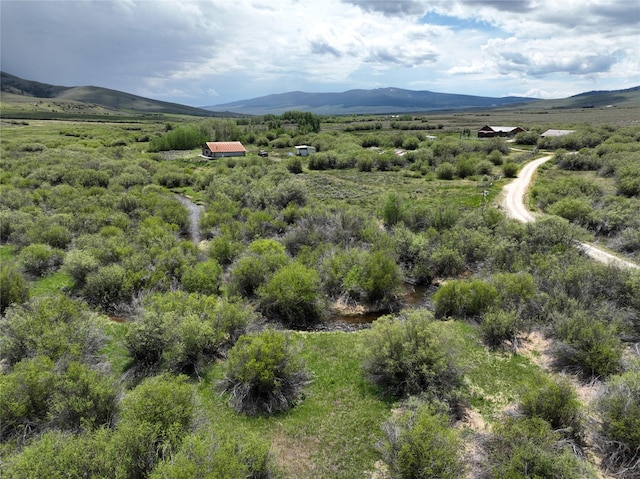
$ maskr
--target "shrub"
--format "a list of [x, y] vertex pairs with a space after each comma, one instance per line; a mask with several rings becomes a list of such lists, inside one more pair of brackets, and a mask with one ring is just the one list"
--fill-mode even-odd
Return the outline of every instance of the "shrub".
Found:
[[560, 361], [576, 366], [586, 374], [592, 376], [607, 376], [617, 372], [621, 369], [622, 345], [617, 336], [615, 326], [611, 324], [606, 324], [601, 320], [581, 311], [577, 311], [568, 317], [561, 318], [555, 322], [555, 334], [562, 343], [557, 349], [556, 353]]
[[99, 261], [88, 251], [77, 249], [75, 249], [66, 254], [63, 265], [63, 270], [74, 280], [76, 288], [80, 289], [84, 287], [87, 275], [96, 271], [100, 265]]
[[407, 312], [403, 317], [384, 316], [375, 321], [367, 334], [365, 358], [363, 365], [364, 371], [371, 381], [380, 387], [385, 394], [396, 397], [424, 393], [436, 398], [451, 399], [462, 383], [462, 375], [454, 355], [457, 350], [454, 339], [444, 323], [434, 322], [430, 312], [419, 309]]
[[34, 243], [22, 249], [17, 258], [25, 272], [34, 276], [43, 276], [52, 270], [57, 268], [62, 264], [64, 253], [60, 250], [54, 248], [46, 244]]
[[265, 414], [270, 415], [285, 411], [294, 406], [299, 398], [303, 387], [310, 381], [310, 374], [306, 371], [298, 350], [293, 343], [290, 335], [273, 330], [267, 330], [258, 334], [242, 336], [229, 352], [225, 368], [225, 377], [217, 386], [223, 391], [229, 394], [230, 405], [238, 411], [251, 415]]
[[190, 268], [186, 268], [182, 275], [181, 279], [184, 290], [190, 293], [200, 293], [206, 295], [218, 294], [220, 284], [220, 280], [222, 273], [222, 268], [217, 261], [212, 259], [207, 261], [199, 263]]
[[436, 168], [435, 172], [438, 179], [445, 180], [452, 180], [455, 175], [456, 171], [455, 166], [448, 162], [443, 162]]
[[457, 276], [464, 270], [465, 266], [464, 259], [461, 253], [457, 250], [444, 245], [442, 245], [433, 250], [430, 256], [430, 261], [433, 268], [433, 272], [436, 276], [453, 277]]
[[37, 478], [42, 477], [52, 478], [75, 477], [113, 477], [112, 473], [114, 464], [108, 456], [109, 446], [107, 430], [102, 430], [95, 434], [89, 434], [77, 435], [57, 430], [52, 430], [44, 433], [41, 437], [25, 446], [19, 453], [12, 456], [8, 456], [3, 468], [3, 479]]
[[436, 317], [454, 316], [467, 317], [472, 317], [480, 315], [495, 304], [499, 297], [497, 289], [491, 284], [479, 279], [472, 280], [453, 280], [449, 281], [440, 287], [433, 296], [432, 300], [435, 304], [435, 311]]
[[492, 165], [499, 166], [503, 164], [503, 155], [501, 151], [497, 150], [492, 150], [487, 156], [487, 160], [491, 162]]
[[403, 219], [403, 206], [400, 197], [396, 193], [392, 191], [387, 196], [384, 203], [382, 211], [383, 220], [387, 228], [393, 226]]
[[115, 452], [119, 458], [118, 469], [112, 477], [147, 477], [156, 464], [166, 458], [172, 457], [178, 450], [182, 440], [192, 427], [194, 419], [194, 393], [185, 376], [174, 377], [167, 374], [146, 379], [124, 397], [121, 403], [120, 421], [113, 437]]
[[303, 172], [302, 160], [298, 157], [292, 157], [287, 160], [286, 167], [290, 173], [295, 174], [299, 174]]
[[154, 366], [179, 371], [198, 372], [202, 363], [222, 354], [225, 349], [231, 346], [255, 318], [255, 314], [249, 305], [210, 296], [177, 292], [152, 296], [147, 302], [141, 316], [133, 321], [125, 337], [125, 346], [134, 360], [143, 367]]
[[45, 356], [38, 356], [25, 359], [16, 364], [11, 372], [0, 376], [0, 414], [2, 418], [0, 429], [3, 439], [11, 437], [27, 437], [49, 427], [77, 432], [110, 424], [116, 408], [116, 394], [111, 379], [92, 369], [75, 361], [56, 366], [52, 359]]
[[517, 345], [517, 336], [520, 331], [521, 321], [517, 312], [510, 310], [492, 309], [485, 313], [482, 317], [480, 328], [483, 340], [491, 347], [497, 347], [501, 345], [506, 341], [510, 341], [514, 347]]
[[[485, 161], [480, 161], [476, 166], [476, 174], [481, 175], [491, 175], [493, 171], [493, 167], [494, 163], [492, 161], [484, 160]], [[500, 157], [500, 162], [501, 160], [501, 155]]]
[[600, 414], [603, 437], [602, 446], [606, 454], [605, 465], [615, 471], [637, 471], [640, 466], [640, 370], [626, 372], [608, 379], [603, 390], [596, 401], [596, 407]]
[[217, 437], [212, 434], [198, 433], [186, 437], [177, 453], [170, 458], [163, 461], [154, 468], [149, 477], [151, 479], [213, 478], [220, 479], [234, 479], [238, 478], [261, 479], [268, 479], [273, 477], [273, 470], [272, 457], [268, 446], [265, 442], [252, 437], [231, 438]]
[[422, 478], [456, 479], [464, 476], [465, 466], [462, 456], [463, 444], [457, 432], [449, 427], [449, 417], [445, 414], [434, 411], [433, 406], [421, 406], [417, 411], [410, 411], [405, 413], [399, 418], [389, 421], [382, 426], [386, 436], [380, 447], [384, 460], [388, 466], [392, 477], [401, 479]]
[[378, 251], [363, 254], [357, 263], [351, 267], [343, 281], [345, 290], [354, 298], [376, 304], [378, 309], [391, 309], [397, 304], [397, 296], [402, 284], [402, 277], [399, 269], [393, 257], [385, 251]]
[[521, 407], [524, 414], [529, 417], [538, 417], [548, 422], [554, 430], [564, 429], [568, 436], [580, 434], [581, 428], [581, 404], [574, 386], [568, 379], [563, 378], [556, 379], [544, 379], [532, 389], [523, 395], [521, 399]]
[[562, 442], [562, 438], [559, 433], [553, 431], [548, 423], [542, 419], [535, 417], [533, 418], [509, 418], [495, 423], [493, 432], [488, 441], [487, 446], [489, 465], [489, 477], [510, 479], [539, 478], [594, 479], [598, 477], [595, 470], [585, 461], [578, 458], [572, 453], [570, 445]]
[[359, 171], [364, 172], [371, 172], [373, 168], [373, 160], [371, 157], [367, 156], [362, 156], [357, 159], [357, 167]]
[[0, 315], [3, 315], [8, 307], [13, 304], [21, 304], [26, 302], [29, 298], [29, 288], [25, 279], [19, 270], [11, 264], [3, 264], [0, 268]]
[[116, 311], [122, 304], [130, 301], [133, 293], [133, 289], [128, 280], [127, 270], [122, 266], [118, 264], [114, 264], [102, 267], [87, 275], [85, 286], [83, 290], [86, 299], [91, 303], [107, 311]]
[[515, 162], [507, 161], [507, 162], [503, 164], [502, 168], [503, 170], [503, 174], [508, 178], [514, 178], [517, 176], [518, 170], [518, 166]]
[[104, 334], [98, 323], [82, 303], [70, 299], [62, 295], [33, 298], [29, 303], [7, 310], [6, 316], [0, 323], [0, 357], [4, 358], [9, 367], [23, 359], [43, 355], [55, 361], [76, 359], [92, 363], [99, 361], [99, 352], [104, 343]]
[[323, 311], [319, 290], [319, 277], [317, 272], [299, 263], [295, 262], [283, 267], [275, 273], [271, 279], [258, 289], [258, 295], [260, 299], [260, 309], [266, 315], [282, 321], [289, 326], [307, 326], [315, 324], [322, 319]]

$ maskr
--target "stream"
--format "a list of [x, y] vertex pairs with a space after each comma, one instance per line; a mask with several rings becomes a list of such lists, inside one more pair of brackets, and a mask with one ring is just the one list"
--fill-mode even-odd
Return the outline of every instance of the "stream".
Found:
[[194, 244], [198, 244], [201, 240], [200, 227], [199, 229], [200, 217], [204, 210], [204, 206], [193, 203], [189, 198], [180, 195], [176, 195], [181, 204], [186, 207], [189, 213], [190, 227], [189, 225], [190, 236]]

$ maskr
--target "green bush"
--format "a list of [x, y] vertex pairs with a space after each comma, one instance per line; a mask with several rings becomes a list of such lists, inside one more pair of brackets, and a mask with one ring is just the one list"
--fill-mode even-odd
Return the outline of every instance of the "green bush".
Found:
[[372, 158], [368, 156], [362, 156], [357, 159], [357, 167], [360, 172], [371, 172], [373, 168], [373, 163], [374, 163]]
[[541, 379], [539, 384], [524, 394], [521, 400], [521, 408], [526, 417], [538, 417], [548, 422], [554, 430], [564, 430], [567, 436], [577, 436], [581, 431], [582, 426], [581, 409], [581, 404], [575, 388], [569, 380], [563, 377], [556, 379]]
[[42, 436], [25, 446], [20, 452], [8, 457], [3, 469], [3, 479], [44, 478], [86, 477], [99, 478], [114, 477], [116, 458], [110, 456], [109, 430], [103, 429], [96, 433], [77, 435], [71, 433], [55, 430], [45, 432]]
[[388, 465], [391, 477], [401, 479], [425, 479], [429, 478], [448, 479], [457, 479], [464, 476], [465, 470], [465, 465], [462, 454], [463, 448], [463, 443], [457, 432], [449, 426], [449, 417], [445, 414], [434, 411], [433, 406], [421, 406], [417, 411], [408, 411], [401, 416], [384, 424], [385, 439], [380, 446], [384, 462]]
[[507, 161], [507, 162], [503, 164], [502, 168], [503, 170], [503, 174], [508, 178], [515, 178], [517, 175], [519, 168], [517, 164], [515, 162]]
[[613, 470], [638, 470], [640, 463], [640, 370], [626, 372], [620, 375], [610, 377], [606, 382], [603, 390], [596, 401], [596, 408], [600, 414], [602, 431], [605, 439], [602, 443], [602, 448], [606, 454], [605, 464]]
[[74, 280], [76, 289], [81, 289], [84, 287], [87, 275], [94, 272], [99, 268], [100, 264], [93, 254], [88, 251], [79, 249], [75, 249], [66, 254], [63, 265], [63, 271], [67, 273]]
[[220, 355], [233, 344], [255, 318], [255, 314], [249, 305], [209, 296], [176, 292], [156, 295], [148, 299], [141, 315], [132, 322], [125, 338], [125, 346], [136, 363], [143, 367], [151, 366], [179, 371], [198, 372], [202, 364]]
[[184, 438], [190, 430], [194, 421], [194, 391], [185, 376], [174, 377], [166, 374], [146, 379], [124, 397], [121, 403], [120, 420], [112, 439], [116, 454], [119, 459], [116, 472], [112, 477], [147, 477], [157, 463], [176, 454]]
[[0, 315], [3, 315], [8, 307], [13, 304], [19, 305], [25, 303], [29, 298], [29, 288], [27, 283], [21, 272], [15, 266], [8, 264], [2, 264], [0, 267]]
[[449, 281], [440, 287], [433, 296], [432, 299], [435, 305], [435, 311], [436, 317], [458, 316], [461, 317], [474, 317], [479, 316], [496, 304], [499, 299], [499, 294], [497, 289], [491, 284], [479, 279], [472, 280], [453, 280]]
[[213, 295], [219, 292], [220, 281], [223, 270], [219, 263], [212, 259], [207, 261], [199, 263], [190, 268], [186, 268], [182, 274], [181, 280], [184, 290], [190, 293], [198, 293], [206, 295]]
[[129, 280], [127, 270], [122, 266], [118, 264], [114, 264], [101, 267], [95, 271], [87, 275], [85, 285], [83, 290], [85, 298], [92, 304], [101, 308], [107, 311], [116, 311], [124, 303], [130, 303], [133, 292], [133, 288]]
[[46, 244], [33, 243], [23, 248], [18, 255], [18, 260], [26, 273], [39, 277], [44, 275], [57, 268], [62, 264], [64, 255], [63, 251], [52, 247]]
[[462, 383], [462, 375], [455, 356], [457, 349], [456, 340], [444, 323], [433, 321], [432, 314], [425, 310], [419, 309], [406, 312], [404, 317], [384, 316], [375, 321], [367, 334], [365, 358], [363, 364], [364, 371], [370, 380], [381, 388], [384, 393], [396, 397], [425, 393], [438, 398], [451, 399]]
[[0, 376], [0, 414], [2, 418], [0, 429], [3, 439], [20, 437], [25, 438], [43, 431], [47, 428], [55, 428], [77, 432], [110, 425], [116, 410], [116, 393], [111, 379], [81, 363], [74, 361], [58, 366], [47, 356], [37, 356], [19, 361], [10, 373]]
[[454, 165], [448, 162], [443, 162], [436, 168], [435, 172], [438, 179], [445, 180], [452, 180], [456, 173], [456, 169]]
[[298, 157], [292, 157], [287, 160], [286, 166], [289, 172], [293, 174], [299, 174], [303, 172], [302, 160]]
[[155, 467], [149, 477], [151, 479], [213, 478], [218, 479], [235, 479], [239, 478], [260, 479], [268, 479], [273, 477], [273, 469], [272, 458], [268, 444], [255, 438], [245, 437], [231, 439], [217, 437], [212, 434], [197, 433], [186, 437], [177, 453], [170, 458], [163, 461]]
[[569, 316], [557, 319], [555, 323], [555, 333], [561, 343], [557, 348], [556, 354], [561, 362], [577, 367], [584, 373], [591, 376], [607, 376], [620, 371], [623, 347], [617, 335], [617, 329], [615, 325], [609, 324], [582, 311], [577, 311]]
[[82, 303], [72, 300], [62, 295], [46, 296], [35, 298], [21, 306], [8, 309], [5, 317], [0, 323], [0, 356], [10, 366], [26, 358], [44, 355], [55, 361], [70, 360], [79, 360], [90, 363], [94, 363], [100, 360], [99, 352], [104, 344], [104, 333], [98, 321]]
[[259, 303], [260, 310], [267, 316], [281, 321], [288, 326], [303, 327], [315, 324], [321, 320], [324, 314], [322, 301], [319, 292], [320, 287], [318, 272], [299, 263], [295, 262], [281, 268], [263, 285], [258, 289]]
[[382, 210], [382, 215], [385, 226], [388, 228], [393, 226], [402, 220], [404, 215], [402, 202], [400, 198], [394, 191], [387, 194]]
[[487, 443], [488, 461], [488, 477], [497, 479], [556, 478], [577, 479], [598, 478], [597, 473], [587, 462], [575, 456], [569, 444], [563, 442], [560, 434], [553, 431], [548, 423], [542, 419], [536, 417], [532, 418], [509, 418], [495, 423], [493, 431]]
[[376, 305], [378, 309], [391, 309], [397, 304], [399, 291], [402, 285], [402, 277], [399, 269], [393, 257], [384, 250], [363, 254], [359, 262], [351, 268], [344, 279], [344, 286], [351, 296], [359, 300], [363, 300]]
[[266, 414], [270, 415], [285, 411], [294, 406], [299, 399], [303, 388], [310, 380], [310, 375], [306, 370], [298, 350], [288, 334], [272, 330], [267, 330], [263, 332], [241, 337], [229, 352], [226, 363], [224, 379], [218, 384], [219, 389], [228, 394], [230, 403], [237, 411], [252, 415]]
[[491, 347], [499, 347], [506, 341], [510, 341], [514, 347], [517, 345], [517, 337], [521, 327], [522, 322], [517, 312], [512, 310], [491, 309], [482, 316], [480, 327], [481, 334], [484, 341]]

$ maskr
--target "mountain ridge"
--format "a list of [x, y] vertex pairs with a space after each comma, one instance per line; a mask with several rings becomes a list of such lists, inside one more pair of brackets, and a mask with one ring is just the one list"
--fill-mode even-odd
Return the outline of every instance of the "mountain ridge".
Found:
[[368, 90], [354, 89], [342, 92], [312, 93], [297, 91], [273, 94], [239, 101], [201, 107], [208, 110], [223, 108], [229, 111], [240, 113], [265, 114], [277, 114], [293, 109], [309, 111], [320, 114], [363, 113], [400, 113], [407, 112], [485, 108], [515, 105], [539, 100], [534, 98], [509, 96], [500, 98], [471, 95], [442, 93], [425, 90], [421, 91], [409, 90], [393, 87], [388, 87]]
[[[440, 111], [457, 111], [508, 108], [516, 108], [524, 110], [541, 109], [560, 109], [606, 107], [618, 105], [640, 107], [640, 86], [617, 90], [588, 91], [562, 99], [546, 100], [516, 96], [494, 97], [409, 90], [393, 87], [370, 89], [354, 89], [341, 92], [318, 92], [312, 93], [300, 91], [277, 93], [250, 99], [203, 107], [195, 107], [151, 99], [120, 91], [94, 86], [60, 86], [23, 79], [5, 72], [0, 72], [0, 88], [5, 98], [14, 95], [23, 98], [51, 99], [56, 101], [99, 106], [115, 112], [132, 112], [136, 114], [151, 114], [160, 113], [212, 117], [227, 117], [268, 114], [279, 114], [293, 109], [323, 115], [422, 113]], [[10, 114], [4, 104], [3, 116]]]

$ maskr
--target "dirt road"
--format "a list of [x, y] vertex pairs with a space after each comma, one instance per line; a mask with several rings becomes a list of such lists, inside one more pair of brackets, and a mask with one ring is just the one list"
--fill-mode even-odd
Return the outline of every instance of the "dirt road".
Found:
[[[553, 155], [548, 155], [530, 162], [523, 167], [516, 179], [504, 187], [504, 195], [502, 199], [501, 205], [508, 216], [524, 223], [535, 221], [535, 217], [527, 208], [524, 203], [524, 199], [534, 174], [538, 167], [553, 157]], [[587, 243], [578, 242], [577, 246], [586, 254], [590, 257], [605, 264], [610, 264], [625, 268], [640, 268], [637, 264], [617, 257], [607, 252]]]

